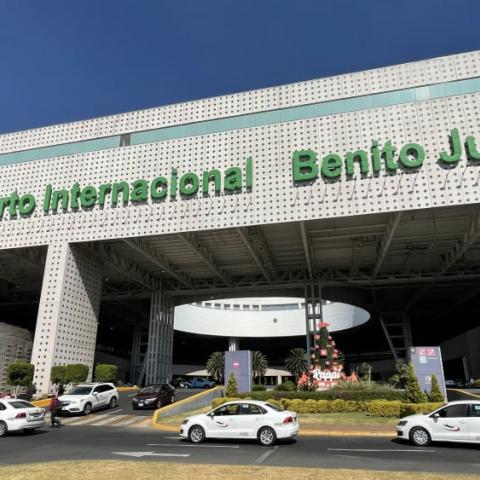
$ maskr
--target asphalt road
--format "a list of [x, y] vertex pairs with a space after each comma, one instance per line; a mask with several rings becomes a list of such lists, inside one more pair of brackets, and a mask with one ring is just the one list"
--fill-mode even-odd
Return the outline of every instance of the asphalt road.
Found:
[[300, 437], [295, 441], [284, 442], [272, 448], [266, 448], [249, 441], [209, 441], [199, 445], [193, 445], [174, 434], [147, 428], [140, 428], [97, 426], [66, 426], [56, 429], [44, 428], [33, 434], [11, 434], [0, 439], [0, 464], [13, 464], [50, 461], [96, 459], [130, 459], [134, 461], [162, 461], [194, 463], [316, 467], [452, 473], [480, 473], [480, 446], [462, 445], [433, 444], [426, 448], [419, 448], [393, 439], [374, 437]]
[[[95, 413], [98, 415], [124, 415], [126, 414], [139, 416], [150, 417], [152, 416], [154, 409], [149, 409], [133, 410], [131, 404], [131, 398], [136, 395], [136, 392], [121, 392], [119, 395], [119, 405], [114, 410], [106, 409], [99, 410]], [[197, 389], [177, 389], [175, 395], [177, 401], [178, 401], [193, 395], [202, 391]]]

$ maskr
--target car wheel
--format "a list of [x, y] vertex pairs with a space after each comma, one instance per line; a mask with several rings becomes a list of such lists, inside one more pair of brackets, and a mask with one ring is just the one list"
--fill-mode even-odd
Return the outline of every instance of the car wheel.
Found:
[[195, 425], [190, 428], [188, 438], [189, 436], [189, 440], [193, 443], [202, 443], [205, 439], [205, 431], [202, 427], [198, 425]]
[[421, 427], [416, 427], [411, 430], [410, 435], [410, 439], [413, 444], [417, 446], [427, 446], [429, 445], [431, 441], [431, 437], [427, 430]]
[[84, 407], [83, 410], [83, 415], [89, 415], [92, 411], [92, 404], [88, 402], [87, 402]]
[[275, 432], [272, 428], [268, 427], [263, 427], [259, 430], [258, 435], [258, 440], [261, 445], [266, 446], [273, 446], [276, 441], [276, 436]]
[[7, 434], [8, 430], [8, 428], [5, 422], [0, 421], [0, 437], [1, 437]]
[[109, 402], [109, 407], [112, 409], [116, 407], [117, 405], [117, 399], [114, 395]]

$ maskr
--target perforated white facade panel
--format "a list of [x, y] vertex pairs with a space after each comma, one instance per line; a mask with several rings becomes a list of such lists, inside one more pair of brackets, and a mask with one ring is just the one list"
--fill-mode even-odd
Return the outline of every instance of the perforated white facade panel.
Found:
[[[0, 193], [5, 197], [15, 190], [20, 194], [33, 193], [40, 204], [46, 184], [69, 189], [76, 181], [82, 186], [146, 178], [150, 180], [160, 175], [168, 177], [172, 168], [178, 168], [179, 174], [242, 165], [249, 155], [254, 159], [254, 185], [251, 192], [193, 197], [146, 204], [100, 208], [96, 206], [91, 210], [44, 215], [39, 204], [31, 218], [8, 219], [8, 213], [0, 224], [1, 248], [48, 244], [54, 241], [84, 241], [279, 222], [479, 202], [478, 185], [480, 170], [463, 158], [455, 169], [441, 169], [437, 163], [438, 152], [448, 148], [448, 135], [452, 127], [458, 127], [462, 136], [480, 133], [480, 93], [464, 95], [363, 110], [315, 118], [235, 130], [15, 164], [0, 167]], [[480, 75], [480, 54], [474, 52], [466, 54], [228, 96], [0, 136], [3, 152], [138, 130], [308, 103]], [[311, 186], [293, 186], [291, 179], [291, 159], [293, 150], [310, 148], [322, 155], [333, 152], [341, 154], [359, 148], [369, 151], [371, 139], [377, 139], [382, 144], [389, 139], [399, 147], [406, 142], [418, 142], [425, 146], [427, 156], [423, 168], [411, 175], [399, 170], [393, 175], [382, 171], [380, 176], [328, 182], [319, 179]]]

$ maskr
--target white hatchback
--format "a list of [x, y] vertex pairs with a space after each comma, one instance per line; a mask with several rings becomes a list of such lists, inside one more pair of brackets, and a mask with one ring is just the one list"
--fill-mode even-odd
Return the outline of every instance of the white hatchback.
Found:
[[432, 441], [463, 442], [480, 444], [480, 401], [455, 401], [443, 406], [428, 414], [412, 415], [401, 419], [397, 425], [397, 437], [403, 439], [409, 440], [417, 446], [426, 446]]
[[37, 428], [45, 426], [45, 410], [41, 408], [36, 407], [32, 404], [24, 400], [14, 399], [0, 399], [0, 438], [9, 432], [22, 430], [25, 432], [30, 432]]
[[292, 438], [298, 434], [299, 428], [296, 412], [283, 411], [270, 403], [250, 400], [226, 403], [208, 413], [193, 416], [183, 421], [180, 430], [180, 436], [187, 438], [194, 443], [199, 443], [208, 438], [227, 438], [234, 439], [238, 438], [257, 439], [260, 444], [266, 446], [271, 446], [279, 439]]
[[65, 395], [59, 397], [60, 404], [59, 413], [64, 413], [81, 414], [86, 415], [90, 414], [93, 410], [106, 407], [115, 408], [118, 404], [119, 395], [117, 390], [112, 383], [85, 383], [78, 385], [72, 389]]

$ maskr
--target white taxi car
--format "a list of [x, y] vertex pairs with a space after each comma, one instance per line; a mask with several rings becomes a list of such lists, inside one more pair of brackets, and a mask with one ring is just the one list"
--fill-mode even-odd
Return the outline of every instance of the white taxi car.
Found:
[[426, 446], [432, 441], [464, 442], [469, 443], [480, 443], [480, 400], [478, 401], [459, 401], [451, 402], [427, 414], [413, 415], [401, 419], [397, 425], [397, 437], [403, 439], [409, 440], [414, 444], [418, 446]]
[[45, 426], [45, 410], [41, 408], [36, 407], [32, 404], [24, 400], [12, 399], [0, 399], [0, 438], [9, 432], [22, 430], [25, 432], [30, 432], [37, 428]]
[[117, 390], [112, 383], [86, 383], [78, 385], [65, 394], [59, 397], [60, 405], [59, 413], [67, 413], [88, 415], [94, 410], [107, 407], [114, 408], [118, 405], [118, 401], [119, 395]]
[[274, 444], [276, 440], [294, 437], [298, 434], [299, 428], [296, 412], [282, 411], [270, 403], [250, 400], [227, 402], [208, 413], [193, 416], [183, 421], [180, 430], [180, 436], [187, 438], [194, 443], [199, 443], [208, 438], [242, 438], [257, 439], [261, 445], [270, 446]]

